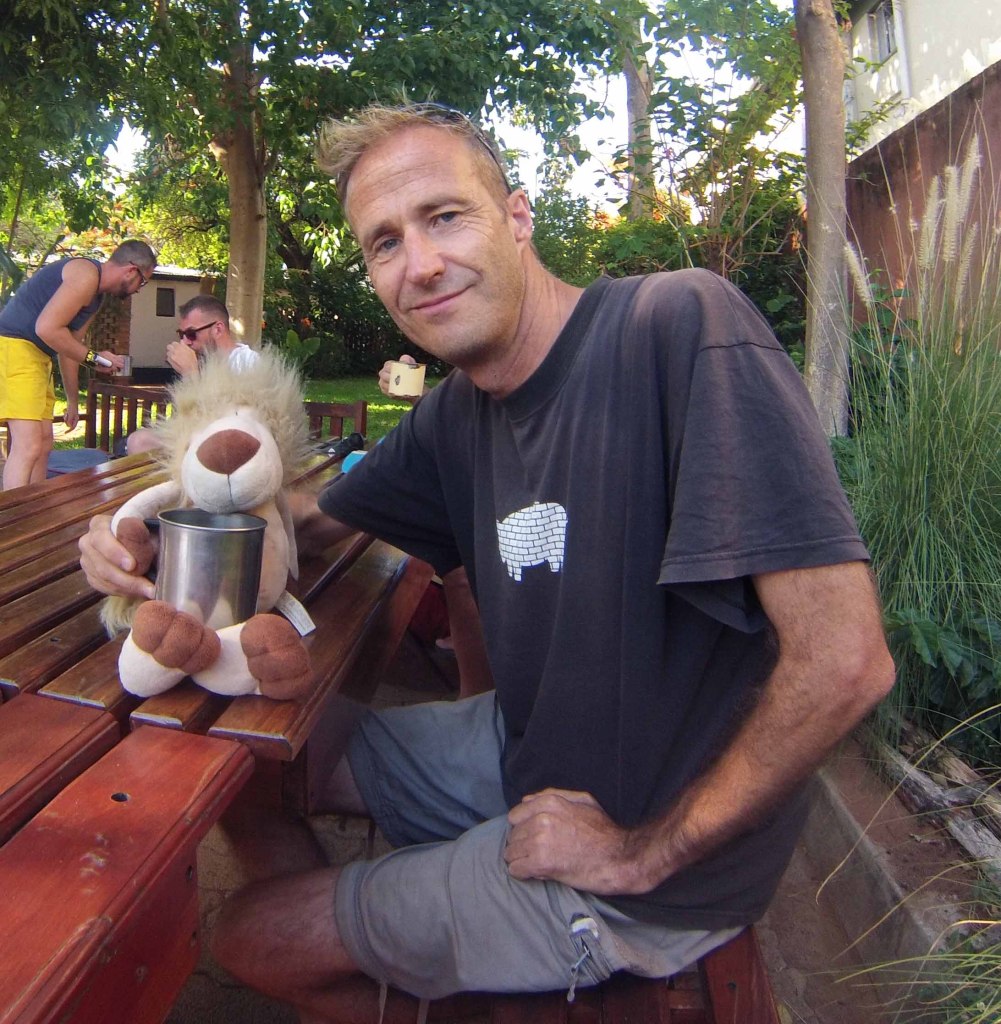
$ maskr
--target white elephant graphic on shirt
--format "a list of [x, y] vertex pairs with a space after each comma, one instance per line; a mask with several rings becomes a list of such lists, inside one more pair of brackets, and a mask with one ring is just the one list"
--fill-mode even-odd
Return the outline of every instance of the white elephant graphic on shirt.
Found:
[[536, 502], [527, 507], [512, 513], [497, 523], [498, 545], [501, 558], [510, 576], [516, 581], [521, 581], [523, 568], [548, 563], [551, 573], [560, 572], [563, 565], [567, 523], [567, 512], [561, 504], [550, 502]]

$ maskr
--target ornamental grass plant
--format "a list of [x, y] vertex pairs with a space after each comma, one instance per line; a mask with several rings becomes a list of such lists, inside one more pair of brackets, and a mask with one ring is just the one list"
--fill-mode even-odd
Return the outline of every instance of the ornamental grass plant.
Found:
[[938, 737], [974, 715], [978, 723], [957, 735], [967, 755], [984, 764], [997, 764], [998, 716], [977, 714], [1001, 701], [1001, 312], [1001, 246], [995, 209], [983, 207], [976, 197], [994, 194], [994, 189], [978, 189], [980, 151], [974, 141], [962, 165], [949, 167], [930, 186], [921, 223], [912, 225], [914, 258], [902, 288], [880, 287], [852, 247], [847, 250], [855, 291], [866, 316], [853, 338], [851, 434], [835, 443], [839, 469], [880, 582], [891, 646], [898, 665], [898, 682], [883, 719], [889, 741], [899, 715], [920, 722]]
[[[886, 284], [849, 245], [847, 255], [856, 297], [865, 314], [851, 341], [851, 435], [834, 441], [839, 470], [872, 558], [884, 603], [888, 639], [898, 667], [898, 683], [875, 723], [894, 747], [901, 721], [912, 720], [963, 753], [995, 788], [998, 781], [1001, 690], [1001, 232], [994, 180], [980, 188], [980, 152], [975, 139], [961, 164], [949, 167], [930, 184], [921, 221], [908, 226], [912, 236], [902, 250], [915, 254], [901, 281]], [[966, 908], [955, 908], [958, 920], [925, 957], [867, 968], [899, 994], [887, 1008], [886, 1021], [994, 1024], [1001, 1019], [1001, 894], [987, 887]]]

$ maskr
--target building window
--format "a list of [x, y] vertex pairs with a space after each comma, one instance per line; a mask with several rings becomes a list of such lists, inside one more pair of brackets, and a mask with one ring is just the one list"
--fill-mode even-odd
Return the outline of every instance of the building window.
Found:
[[880, 62], [884, 61], [898, 50], [895, 35], [893, 0], [880, 0], [873, 9], [869, 16], [876, 60]]
[[175, 290], [172, 288], [164, 288], [158, 287], [156, 291], [156, 316], [175, 318]]

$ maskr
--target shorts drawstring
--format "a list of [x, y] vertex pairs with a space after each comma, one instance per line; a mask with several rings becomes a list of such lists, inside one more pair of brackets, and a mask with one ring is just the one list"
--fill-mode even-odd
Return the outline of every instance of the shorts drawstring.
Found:
[[571, 1004], [575, 998], [575, 992], [579, 978], [581, 968], [586, 960], [593, 956], [584, 935], [589, 935], [596, 941], [599, 937], [597, 924], [592, 917], [581, 914], [576, 914], [571, 918], [569, 932], [571, 938], [580, 941], [581, 953], [569, 968], [570, 982], [566, 998]]

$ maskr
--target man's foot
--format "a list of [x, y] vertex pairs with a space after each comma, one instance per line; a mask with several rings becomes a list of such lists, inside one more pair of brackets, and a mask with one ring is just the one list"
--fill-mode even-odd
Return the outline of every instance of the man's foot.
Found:
[[205, 627], [194, 617], [160, 601], [149, 601], [140, 605], [135, 614], [132, 626], [132, 638], [137, 647], [148, 654], [161, 666], [179, 670], [187, 676], [202, 671], [214, 663], [219, 656], [221, 645], [215, 632]]
[[271, 614], [259, 614], [248, 620], [241, 633], [240, 640], [250, 672], [257, 681], [262, 695], [278, 700], [303, 699], [311, 692], [314, 680], [309, 656], [296, 629], [283, 617]]

